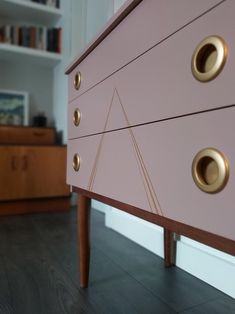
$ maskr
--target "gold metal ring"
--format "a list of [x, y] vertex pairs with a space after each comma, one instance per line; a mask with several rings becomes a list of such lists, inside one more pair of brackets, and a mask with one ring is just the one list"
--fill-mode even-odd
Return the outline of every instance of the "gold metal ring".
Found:
[[194, 77], [198, 80], [202, 82], [210, 81], [216, 77], [222, 70], [227, 60], [228, 50], [226, 42], [221, 37], [217, 36], [209, 36], [199, 43], [194, 52], [192, 58], [191, 66]]
[[76, 90], [80, 90], [79, 89], [81, 85], [81, 74], [79, 71], [75, 74], [74, 79], [74, 87]]
[[192, 166], [192, 173], [193, 179], [196, 185], [203, 191], [209, 193], [215, 193], [221, 191], [225, 186], [228, 180], [229, 176], [229, 164], [225, 156], [221, 152], [214, 148], [205, 148], [197, 153], [193, 161]]
[[81, 119], [81, 114], [79, 109], [77, 107], [74, 111], [73, 118], [73, 122], [76, 127], [79, 126]]
[[80, 165], [80, 158], [79, 154], [75, 154], [73, 158], [73, 168], [75, 171], [79, 171]]

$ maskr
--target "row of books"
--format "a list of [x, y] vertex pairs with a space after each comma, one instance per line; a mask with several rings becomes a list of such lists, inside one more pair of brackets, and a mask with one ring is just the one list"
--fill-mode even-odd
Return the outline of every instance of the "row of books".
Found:
[[34, 2], [50, 6], [56, 8], [60, 8], [60, 0], [32, 0], [30, 1]]
[[61, 34], [62, 28], [49, 28], [45, 27], [27, 26], [3, 25], [5, 26], [0, 27], [0, 43], [6, 43], [26, 47], [32, 48], [39, 49], [51, 52], [61, 53]]

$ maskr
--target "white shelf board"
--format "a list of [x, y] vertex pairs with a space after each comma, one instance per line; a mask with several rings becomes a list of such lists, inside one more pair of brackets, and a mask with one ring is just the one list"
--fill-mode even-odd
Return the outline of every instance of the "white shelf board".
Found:
[[8, 18], [19, 21], [20, 20], [33, 24], [52, 25], [62, 17], [63, 13], [61, 9], [51, 7], [46, 5], [40, 4], [34, 2], [22, 0], [0, 0], [0, 16]]
[[0, 43], [0, 61], [4, 60], [14, 62], [24, 62], [42, 65], [44, 66], [51, 67], [55, 66], [56, 64], [62, 60], [62, 55], [56, 53], [44, 51], [36, 49], [18, 46], [2, 43]]

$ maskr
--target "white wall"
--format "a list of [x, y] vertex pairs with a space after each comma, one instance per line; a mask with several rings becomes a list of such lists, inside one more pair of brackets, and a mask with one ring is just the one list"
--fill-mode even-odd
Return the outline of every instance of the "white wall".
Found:
[[[185, 237], [180, 237], [180, 239], [177, 243], [177, 252], [176, 265], [189, 273], [213, 286], [234, 298], [235, 298], [235, 257], [194, 241]], [[118, 232], [147, 249], [159, 256], [163, 258], [163, 229], [160, 227], [116, 209], [105, 205], [106, 226]], [[101, 206], [99, 203], [99, 210], [102, 210]], [[94, 202], [94, 207], [97, 205]]]
[[27, 61], [19, 63], [17, 60], [15, 62], [5, 61], [0, 61], [0, 85], [1, 89], [6, 89], [20, 91], [24, 91], [29, 93], [29, 103], [30, 123], [32, 123], [32, 117], [38, 113], [38, 111], [43, 111], [47, 114], [49, 125], [53, 124], [52, 99], [52, 84], [53, 74], [51, 70], [46, 67], [42, 67], [38, 65], [27, 64]]
[[88, 43], [100, 30], [107, 21], [113, 14], [114, 10], [114, 5], [112, 0], [98, 0], [100, 1], [92, 0], [87, 0], [87, 21], [86, 38]]
[[116, 12], [121, 6], [121, 5], [125, 3], [125, 0], [114, 0], [114, 12]]

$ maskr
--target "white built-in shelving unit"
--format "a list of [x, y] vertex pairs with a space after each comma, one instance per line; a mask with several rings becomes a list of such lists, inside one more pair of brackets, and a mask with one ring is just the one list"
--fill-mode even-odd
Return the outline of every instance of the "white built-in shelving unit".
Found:
[[0, 44], [0, 60], [7, 61], [20, 62], [24, 62], [24, 61], [28, 63], [51, 67], [55, 66], [58, 62], [60, 62], [62, 58], [61, 54], [50, 52], [32, 48], [18, 46], [9, 44], [1, 43]]
[[[61, 53], [51, 52], [41, 49], [21, 46], [7, 42], [0, 43], [0, 90], [10, 90], [27, 92], [29, 96], [29, 124], [33, 124], [33, 117], [40, 112], [44, 112], [48, 119], [48, 126], [56, 125], [55, 108], [55, 88], [58, 84], [56, 74], [57, 69], [63, 67], [64, 49], [63, 50], [64, 41], [61, 37]], [[62, 33], [62, 37], [64, 37], [65, 14], [63, 9], [52, 7], [48, 5], [37, 3], [30, 0], [0, 0], [0, 27], [7, 25], [12, 26], [36, 28], [38, 27], [46, 31], [50, 28], [63, 28]], [[71, 0], [60, 0], [60, 7], [64, 8], [64, 1], [66, 1], [66, 13], [68, 17], [67, 8], [70, 8], [69, 4]]]

